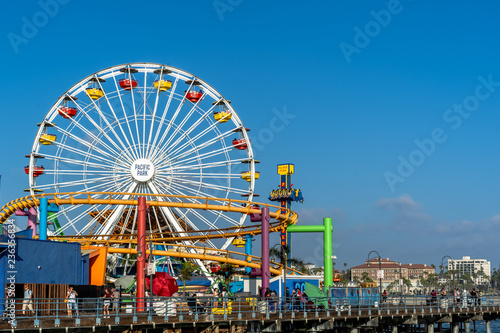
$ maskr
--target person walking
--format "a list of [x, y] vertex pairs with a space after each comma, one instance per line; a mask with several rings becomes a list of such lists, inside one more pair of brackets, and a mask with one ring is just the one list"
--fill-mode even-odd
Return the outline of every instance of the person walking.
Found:
[[477, 303], [477, 291], [476, 293], [475, 289], [474, 287], [470, 293], [471, 299], [473, 305], [475, 306], [479, 305]]
[[225, 286], [223, 286], [221, 295], [222, 297], [222, 299], [223, 307], [226, 308], [228, 304], [228, 294], [227, 290]]
[[284, 306], [285, 310], [290, 310], [290, 305], [289, 307], [290, 301], [290, 296], [291, 296], [290, 294], [289, 287], [286, 287], [284, 303]]
[[109, 308], [111, 303], [111, 301], [113, 298], [113, 293], [108, 289], [110, 288], [106, 288], [105, 293], [103, 297], [104, 299], [103, 314], [103, 318], [110, 318]]
[[432, 305], [436, 306], [437, 304], [437, 293], [434, 288], [431, 292], [431, 305]]
[[297, 287], [296, 290], [296, 298], [297, 310], [302, 310], [302, 293], [299, 287]]
[[463, 307], [467, 307], [468, 297], [468, 293], [466, 289], [464, 288], [461, 295], [462, 305]]
[[120, 305], [120, 298], [121, 292], [118, 288], [114, 288], [112, 289], [113, 293], [113, 310], [115, 313], [119, 313]]
[[24, 296], [22, 309], [23, 313], [23, 315], [26, 315], [26, 311], [28, 314], [28, 316], [33, 316], [34, 314], [32, 303], [32, 291], [29, 289], [27, 284], [25, 284], [24, 287]]
[[446, 292], [445, 288], [442, 288], [440, 292], [440, 301], [441, 307], [446, 307], [447, 304], [446, 299]]
[[213, 289], [213, 308], [217, 308], [218, 306], [219, 293], [217, 288], [215, 286]]
[[76, 297], [78, 296], [78, 293], [74, 290], [72, 286], [68, 286], [68, 291], [66, 297], [68, 316], [68, 317], [72, 318], [72, 310], [76, 311], [75, 312], [75, 315], [78, 316], [78, 309]]

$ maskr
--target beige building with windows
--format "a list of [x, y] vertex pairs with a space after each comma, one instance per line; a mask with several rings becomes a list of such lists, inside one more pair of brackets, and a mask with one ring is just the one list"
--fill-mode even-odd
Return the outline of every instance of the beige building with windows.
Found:
[[[462, 260], [458, 259], [448, 259], [448, 270], [458, 271], [458, 279], [465, 274], [469, 274], [473, 280], [475, 284], [485, 284], [489, 282], [491, 278], [491, 266], [490, 262], [485, 259], [472, 259], [468, 256], [463, 256]], [[480, 273], [481, 269], [484, 273], [484, 275]], [[457, 279], [457, 277], [454, 278]]]
[[[400, 277], [411, 280], [412, 285], [416, 287], [421, 277], [425, 277], [429, 274], [435, 273], [435, 268], [428, 266], [425, 264], [404, 264], [393, 261], [388, 258], [380, 260], [380, 267], [383, 272], [382, 287], [385, 287], [396, 280], [400, 279]], [[376, 273], [379, 271], [379, 263], [378, 258], [368, 260], [363, 264], [351, 268], [351, 279], [361, 281], [364, 272], [366, 272], [370, 278], [378, 284], [380, 280]]]

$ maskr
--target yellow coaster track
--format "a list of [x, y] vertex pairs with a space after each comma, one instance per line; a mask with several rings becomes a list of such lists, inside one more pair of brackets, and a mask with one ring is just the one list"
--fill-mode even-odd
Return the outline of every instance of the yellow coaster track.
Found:
[[[147, 205], [153, 206], [185, 208], [231, 212], [246, 214], [259, 214], [261, 210], [253, 207], [257, 206], [266, 207], [277, 211], [270, 211], [270, 216], [278, 221], [270, 223], [270, 232], [277, 232], [297, 222], [298, 214], [288, 209], [284, 215], [280, 213], [283, 209], [278, 206], [240, 200], [204, 197], [135, 193], [95, 192], [68, 193], [40, 194], [32, 195], [14, 200], [6, 204], [0, 211], [0, 223], [4, 223], [17, 209], [31, 208], [40, 204], [40, 198], [47, 198], [49, 204], [54, 203], [58, 205], [90, 205], [99, 204], [122, 205], [137, 205], [137, 199], [121, 199], [125, 196], [136, 197], [143, 196], [147, 198]], [[242, 237], [249, 234], [256, 235], [261, 233], [261, 225], [260, 223], [250, 226], [243, 226], [236, 229], [232, 228], [181, 232], [182, 234], [171, 232], [156, 234], [151, 238], [155, 245], [162, 245], [171, 246], [173, 250], [152, 250], [153, 255], [195, 259], [214, 261], [255, 268], [261, 268], [261, 258], [238, 252], [195, 246], [176, 244], [167, 242], [187, 240], [196, 241], [219, 238]], [[49, 237], [51, 240], [77, 242], [87, 246], [92, 245], [107, 246], [108, 253], [137, 254], [137, 250], [133, 248], [122, 248], [117, 246], [124, 245], [137, 244], [137, 235], [130, 235], [113, 235], [86, 235]], [[282, 265], [271, 262], [271, 274], [278, 275], [282, 274]], [[183, 250], [187, 247], [196, 249], [196, 253], [190, 253]], [[186, 201], [190, 198], [205, 202], [203, 204]], [[177, 202], [158, 200], [162, 198], [181, 200]], [[230, 255], [245, 257], [240, 259], [231, 258]], [[289, 268], [291, 272], [299, 273], [293, 269]]]

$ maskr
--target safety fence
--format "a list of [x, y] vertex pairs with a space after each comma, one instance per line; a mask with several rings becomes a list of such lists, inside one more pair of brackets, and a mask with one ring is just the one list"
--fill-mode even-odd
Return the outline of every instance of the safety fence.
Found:
[[297, 316], [310, 317], [317, 316], [342, 317], [365, 314], [414, 313], [434, 312], [479, 311], [500, 305], [500, 296], [460, 297], [388, 296], [374, 301], [371, 297], [369, 301], [360, 298], [298, 297], [285, 298], [275, 297], [264, 298], [252, 296], [234, 297], [215, 297], [208, 295], [193, 295], [185, 297], [156, 297], [136, 298], [132, 297], [117, 299], [91, 298], [62, 299], [56, 298], [37, 298], [26, 301], [11, 298], [3, 299], [3, 319], [15, 325], [17, 320], [25, 318], [35, 320], [35, 326], [39, 320], [49, 318], [54, 319], [56, 327], [61, 319], [72, 318], [78, 323], [86, 318], [95, 318], [95, 324], [100, 325], [103, 321], [117, 323], [130, 316], [135, 323], [139, 317], [147, 317], [149, 322], [154, 318], [162, 317], [166, 320], [185, 321], [212, 320], [216, 318], [252, 319], [251, 318]]

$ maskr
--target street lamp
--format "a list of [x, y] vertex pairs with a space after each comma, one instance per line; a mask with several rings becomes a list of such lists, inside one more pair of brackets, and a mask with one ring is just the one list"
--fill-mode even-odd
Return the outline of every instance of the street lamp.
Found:
[[400, 304], [402, 304], [403, 303], [402, 298], [403, 287], [402, 270], [402, 264], [400, 261], [399, 266], [399, 273], [400, 281], [399, 279], [400, 289]]
[[450, 256], [446, 255], [442, 258], [441, 266], [440, 279], [444, 278], [444, 260], [445, 258], [449, 258], [449, 259], [452, 263], [452, 289], [454, 292], [454, 273], [453, 264], [453, 260]]
[[372, 253], [376, 253], [377, 255], [379, 266], [379, 297], [381, 297], [382, 293], [382, 275], [381, 261], [381, 257], [379, 253], [377, 251], [373, 250], [374, 251], [369, 252], [367, 260], [367, 267], [370, 267], [371, 265], [370, 260], [370, 256]]

